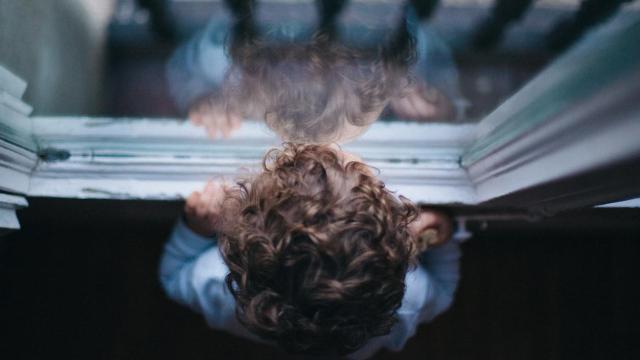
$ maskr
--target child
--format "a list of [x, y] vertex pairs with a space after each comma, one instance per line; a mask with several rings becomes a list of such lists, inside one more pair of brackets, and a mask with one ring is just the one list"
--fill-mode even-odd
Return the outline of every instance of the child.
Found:
[[[285, 144], [283, 149], [270, 151], [265, 158], [262, 172], [234, 188], [211, 181], [202, 193], [193, 193], [186, 202], [184, 218], [179, 221], [165, 247], [160, 269], [161, 283], [170, 297], [202, 314], [210, 326], [252, 339], [276, 344], [293, 353], [366, 358], [382, 348], [399, 351], [421, 323], [431, 320], [451, 305], [458, 278], [459, 249], [454, 242], [445, 242], [451, 235], [451, 222], [439, 212], [421, 212], [404, 198], [395, 198], [372, 173], [368, 167], [350, 155], [328, 146]], [[428, 251], [422, 253], [425, 244], [418, 241], [418, 234], [434, 229], [438, 235], [430, 239]]]
[[188, 111], [192, 122], [206, 127], [210, 136], [214, 138], [219, 135], [226, 137], [241, 124], [243, 118], [261, 119], [285, 141], [312, 143], [329, 143], [345, 139], [343, 132], [349, 133], [353, 139], [363, 132], [387, 108], [403, 119], [419, 121], [432, 120], [445, 120], [463, 116], [459, 105], [463, 102], [458, 89], [457, 72], [447, 47], [430, 27], [420, 22], [409, 8], [407, 16], [390, 35], [364, 45], [355, 42], [354, 34], [340, 33], [336, 24], [338, 13], [332, 13], [311, 36], [304, 36], [304, 31], [288, 28], [286, 24], [269, 28], [268, 37], [254, 20], [255, 4], [250, 1], [238, 1], [234, 13], [237, 20], [228, 36], [220, 36], [220, 26], [212, 22], [207, 29], [178, 50], [169, 63], [167, 74], [171, 92], [179, 107]]

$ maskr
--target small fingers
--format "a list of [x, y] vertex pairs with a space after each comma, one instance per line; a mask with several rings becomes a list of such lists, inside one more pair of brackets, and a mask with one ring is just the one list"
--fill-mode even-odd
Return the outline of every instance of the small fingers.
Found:
[[221, 134], [223, 139], [227, 139], [230, 137], [231, 131], [231, 125], [230, 120], [226, 117], [225, 116], [225, 120], [222, 122], [220, 130], [221, 130]]
[[204, 194], [209, 195], [213, 192], [214, 192], [217, 186], [217, 182], [213, 180], [209, 180], [205, 185], [203, 192]]
[[215, 215], [219, 215], [221, 211], [222, 204], [225, 198], [228, 185], [219, 181], [214, 181], [212, 180], [207, 183], [203, 192], [204, 201], [206, 201], [209, 212]]
[[409, 99], [409, 95], [401, 98], [394, 100], [393, 107], [392, 105], [394, 111], [399, 117], [407, 119], [413, 119], [417, 117], [418, 113], [414, 106]]
[[195, 210], [197, 206], [197, 205], [200, 201], [200, 193], [196, 191], [195, 191], [190, 194], [185, 203], [185, 205], [184, 210], [187, 215], [195, 215]]
[[207, 207], [209, 213], [216, 213], [217, 196], [219, 185], [216, 181], [209, 181], [206, 186], [204, 191]]
[[191, 122], [195, 125], [202, 125], [205, 120], [207, 114], [211, 112], [211, 108], [207, 101], [201, 101], [192, 106], [189, 110], [188, 116]]
[[215, 139], [217, 134], [218, 125], [217, 124], [217, 120], [215, 114], [211, 113], [207, 114], [203, 121], [206, 128], [207, 133], [210, 138]]
[[[191, 203], [192, 213], [199, 218], [205, 217], [207, 213], [208, 195], [205, 186], [205, 189], [201, 192], [194, 192], [195, 196], [193, 202]], [[187, 200], [188, 206], [190, 199]]]
[[427, 210], [420, 213], [416, 219], [409, 225], [409, 231], [422, 242], [428, 242], [427, 246], [433, 246], [442, 244], [449, 240], [452, 234], [453, 229], [453, 225], [450, 217], [440, 211], [434, 210]]
[[188, 115], [188, 117], [192, 124], [196, 125], [197, 126], [202, 125], [202, 115], [197, 111], [190, 111]]
[[242, 117], [232, 113], [230, 114], [231, 122], [231, 126], [233, 130], [239, 129], [241, 127], [242, 123]]
[[409, 100], [411, 103], [413, 108], [417, 114], [416, 119], [423, 119], [432, 118], [436, 116], [438, 111], [436, 105], [430, 102], [426, 99], [421, 96], [417, 93], [413, 93], [409, 96]]
[[419, 237], [427, 232], [433, 231], [429, 238], [429, 245], [439, 245], [443, 244], [449, 240], [453, 232], [453, 223], [450, 217], [438, 210], [424, 210], [413, 223], [409, 225], [411, 231]]
[[416, 219], [409, 224], [409, 231], [415, 235], [419, 237], [419, 234], [427, 229], [436, 227], [436, 219], [434, 214], [430, 212], [421, 212]]
[[237, 114], [233, 112], [226, 112], [224, 117], [224, 121], [221, 129], [223, 134], [222, 134], [224, 138], [229, 138], [232, 132], [240, 127], [242, 123], [242, 118]]

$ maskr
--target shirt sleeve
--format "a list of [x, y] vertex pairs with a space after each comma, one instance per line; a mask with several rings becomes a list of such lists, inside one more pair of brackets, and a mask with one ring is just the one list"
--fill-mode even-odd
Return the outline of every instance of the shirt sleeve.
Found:
[[204, 315], [207, 322], [211, 327], [232, 331], [236, 327], [234, 299], [227, 289], [224, 280], [228, 270], [220, 254], [214, 238], [207, 238], [194, 233], [180, 220], [175, 226], [164, 248], [160, 263], [160, 281], [168, 297]]
[[425, 301], [419, 317], [419, 322], [428, 322], [449, 308], [452, 304], [460, 277], [460, 263], [461, 251], [458, 243], [451, 239], [449, 242], [437, 248], [428, 251], [422, 256], [421, 261], [422, 267], [425, 271], [427, 276], [427, 280], [425, 296]]
[[459, 279], [459, 263], [461, 252], [457, 241], [453, 239], [447, 243], [424, 253], [421, 258], [421, 265], [406, 274], [405, 278], [406, 290], [402, 303], [396, 314], [397, 322], [389, 334], [371, 339], [365, 346], [349, 356], [350, 359], [367, 359], [380, 349], [385, 348], [392, 351], [400, 351], [409, 339], [414, 335], [419, 324], [431, 320], [449, 308], [452, 303]]
[[197, 100], [211, 93], [220, 87], [223, 81], [230, 64], [226, 53], [224, 44], [228, 35], [228, 29], [221, 28], [218, 24], [211, 22], [204, 30], [198, 33], [191, 39], [177, 49], [168, 62], [166, 69], [166, 76], [170, 94], [180, 111], [185, 111]]

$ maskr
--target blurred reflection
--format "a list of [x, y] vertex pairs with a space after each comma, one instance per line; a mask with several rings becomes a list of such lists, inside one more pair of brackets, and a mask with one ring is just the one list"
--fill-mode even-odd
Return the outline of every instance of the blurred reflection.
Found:
[[318, 2], [319, 21], [315, 29], [278, 25], [262, 26], [256, 20], [256, 4], [251, 1], [227, 1], [235, 21], [224, 36], [220, 36], [219, 23], [211, 21], [207, 28], [178, 49], [170, 60], [167, 72], [171, 94], [179, 108], [188, 114], [193, 123], [204, 126], [212, 138], [229, 136], [246, 119], [261, 119], [282, 139], [288, 141], [316, 143], [343, 143], [356, 138], [383, 114], [405, 120], [418, 121], [450, 120], [464, 117], [464, 102], [458, 87], [458, 75], [448, 47], [423, 20], [430, 12], [423, 8], [414, 9], [408, 4], [393, 30], [374, 42], [359, 41], [368, 35], [354, 30], [337, 28], [336, 23], [345, 1]]

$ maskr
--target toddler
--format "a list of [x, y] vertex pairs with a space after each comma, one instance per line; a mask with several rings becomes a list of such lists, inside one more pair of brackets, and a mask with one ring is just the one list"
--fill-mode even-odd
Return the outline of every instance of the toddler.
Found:
[[[184, 216], [174, 228], [161, 260], [160, 279], [168, 296], [202, 314], [211, 327], [255, 340], [278, 345], [290, 352], [315, 355], [366, 358], [382, 348], [398, 351], [415, 332], [418, 325], [433, 318], [451, 305], [459, 276], [458, 264], [460, 253], [456, 242], [446, 242], [451, 234], [451, 223], [446, 216], [434, 211], [421, 212], [406, 199], [395, 197], [360, 159], [329, 146], [285, 144], [283, 148], [270, 151], [265, 158], [262, 172], [233, 186], [211, 181], [203, 191], [193, 193], [186, 202]], [[419, 235], [428, 230], [438, 235], [422, 241]]]

